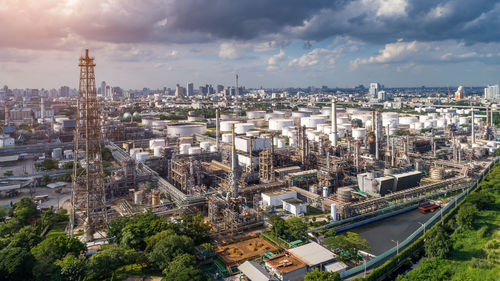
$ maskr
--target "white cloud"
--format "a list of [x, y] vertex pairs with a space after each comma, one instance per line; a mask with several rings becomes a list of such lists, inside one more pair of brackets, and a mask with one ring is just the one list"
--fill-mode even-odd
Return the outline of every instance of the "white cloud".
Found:
[[248, 43], [226, 42], [224, 42], [220, 44], [219, 48], [219, 52], [218, 54], [220, 58], [233, 60], [248, 57], [250, 56], [248, 55], [251, 50], [251, 45]]
[[341, 52], [342, 52], [343, 48], [331, 49], [317, 48], [305, 54], [298, 58], [293, 59], [289, 62], [289, 66], [309, 67], [310, 66], [323, 65], [329, 67], [333, 67], [337, 59]]
[[272, 56], [268, 59], [268, 64], [266, 68], [269, 71], [273, 71], [279, 69], [281, 63], [285, 61], [287, 59], [285, 54], [284, 50], [281, 49], [279, 53]]

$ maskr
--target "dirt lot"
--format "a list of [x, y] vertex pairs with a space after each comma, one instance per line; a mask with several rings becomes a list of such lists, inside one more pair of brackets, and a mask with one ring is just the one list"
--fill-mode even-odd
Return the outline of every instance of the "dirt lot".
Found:
[[235, 263], [254, 256], [258, 256], [276, 249], [276, 247], [269, 242], [263, 238], [259, 237], [255, 237], [250, 239], [229, 244], [221, 246], [217, 246], [216, 252], [225, 263], [230, 264]]

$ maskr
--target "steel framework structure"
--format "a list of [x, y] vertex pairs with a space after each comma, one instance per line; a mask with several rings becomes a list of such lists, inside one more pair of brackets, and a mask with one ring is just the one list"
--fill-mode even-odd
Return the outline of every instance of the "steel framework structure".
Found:
[[[105, 193], [104, 189], [101, 147], [101, 137], [100, 118], [98, 110], [98, 104], [96, 91], [94, 67], [95, 67], [94, 58], [90, 57], [88, 49], [85, 49], [85, 56], [79, 59], [80, 74], [78, 98], [77, 105], [76, 124], [74, 146], [74, 163], [72, 179], [72, 207], [70, 225], [70, 231], [72, 235], [77, 225], [83, 224], [85, 241], [91, 241], [97, 229], [107, 225], [107, 214]], [[81, 169], [78, 164], [78, 155], [83, 151], [85, 154]]]

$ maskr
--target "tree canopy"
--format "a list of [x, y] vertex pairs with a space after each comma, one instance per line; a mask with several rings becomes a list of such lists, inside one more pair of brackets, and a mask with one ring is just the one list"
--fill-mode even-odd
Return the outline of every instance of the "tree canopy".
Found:
[[343, 280], [340, 277], [339, 273], [337, 272], [319, 271], [317, 268], [312, 271], [308, 273], [305, 277], [304, 281], [339, 281]]

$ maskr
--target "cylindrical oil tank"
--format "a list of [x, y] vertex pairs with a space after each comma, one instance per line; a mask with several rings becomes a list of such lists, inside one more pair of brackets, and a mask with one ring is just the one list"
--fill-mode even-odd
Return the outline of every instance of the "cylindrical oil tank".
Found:
[[231, 143], [232, 141], [232, 134], [228, 133], [226, 134], [222, 134], [221, 138], [223, 143]]
[[180, 144], [179, 147], [179, 153], [182, 154], [187, 154], [189, 153], [189, 149], [191, 146], [191, 144]]
[[237, 115], [236, 117], [236, 114], [232, 113], [229, 113], [225, 114], [221, 114], [220, 117], [221, 120], [232, 120], [236, 119]]
[[322, 190], [323, 197], [326, 197], [324, 198], [328, 197], [329, 193], [328, 191], [328, 187], [324, 186]]
[[152, 205], [159, 205], [160, 201], [160, 193], [158, 191], [154, 191], [152, 194]]
[[163, 149], [163, 147], [159, 146], [155, 146], [153, 149], [153, 153], [154, 157], [161, 157], [161, 153]]
[[360, 140], [364, 138], [366, 135], [366, 129], [364, 128], [355, 128], [353, 129], [352, 130], [352, 134], [353, 138]]
[[260, 135], [260, 131], [248, 131], [247, 133], [246, 131], [246, 136], [248, 137], [252, 136], [250, 137], [258, 137]]
[[140, 204], [142, 203], [143, 193], [145, 193], [141, 190], [142, 191], [138, 191], [134, 192], [134, 203], [136, 204]]
[[188, 150], [189, 155], [193, 155], [200, 154], [201, 152], [201, 148], [199, 147], [190, 147]]
[[216, 145], [212, 145], [211, 147], [210, 145], [210, 152], [217, 152], [217, 148]]
[[347, 188], [341, 188], [337, 189], [337, 199], [342, 202], [346, 203], [351, 201], [352, 194], [351, 193], [351, 189]]
[[444, 177], [444, 168], [440, 167], [435, 167], [430, 170], [430, 178], [433, 180], [442, 180]]
[[424, 128], [424, 124], [421, 122], [418, 122], [414, 123], [414, 129], [417, 130], [422, 130]]
[[321, 116], [315, 115], [316, 116], [305, 117], [301, 118], [301, 126], [305, 126], [308, 128], [316, 128], [318, 124], [326, 123], [327, 122], [327, 118], [325, 116]]
[[406, 116], [404, 117], [400, 117], [399, 120], [399, 124], [404, 125], [410, 125], [414, 123], [419, 121], [420, 120], [416, 117], [412, 116]]
[[235, 133], [238, 134], [244, 134], [248, 131], [254, 128], [256, 126], [252, 123], [237, 123], [239, 124], [235, 124]]
[[272, 130], [277, 130], [275, 131], [281, 130], [285, 127], [287, 127], [294, 126], [294, 122], [293, 119], [276, 119], [272, 118], [274, 119], [269, 119], [269, 129]]
[[172, 123], [167, 126], [167, 135], [170, 137], [181, 137], [192, 136], [195, 134], [202, 134], [206, 132], [207, 125], [204, 123]]
[[281, 112], [274, 112], [270, 113], [267, 113], [265, 116], [265, 120], [268, 120], [276, 118], [276, 119], [280, 118], [284, 118], [286, 115], [285, 113]]
[[246, 117], [249, 119], [255, 119], [264, 118], [266, 114], [266, 112], [264, 111], [249, 111], [247, 112], [246, 113]]
[[224, 132], [228, 132], [232, 131], [232, 127], [234, 123], [235, 126], [235, 130], [236, 128], [236, 124], [240, 123], [238, 122], [240, 121], [236, 121], [230, 120], [232, 121], [221, 121], [220, 124], [220, 130]]
[[209, 142], [200, 142], [200, 148], [207, 151], [210, 149], [211, 143]]
[[292, 117], [308, 117], [312, 115], [312, 112], [310, 111], [298, 111], [296, 112], [292, 112]]
[[350, 119], [346, 116], [341, 116], [343, 117], [337, 117], [337, 124], [339, 125], [348, 124], [349, 120]]

